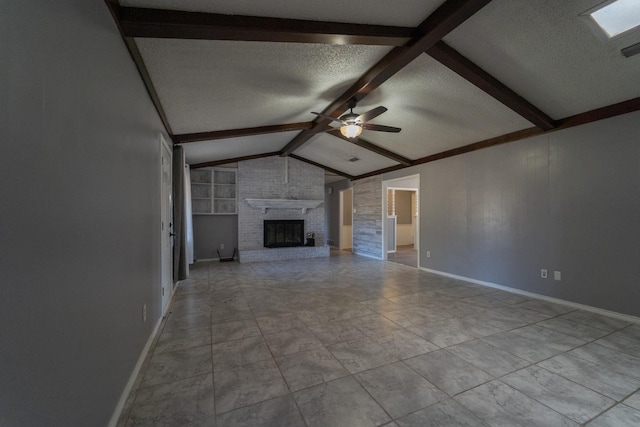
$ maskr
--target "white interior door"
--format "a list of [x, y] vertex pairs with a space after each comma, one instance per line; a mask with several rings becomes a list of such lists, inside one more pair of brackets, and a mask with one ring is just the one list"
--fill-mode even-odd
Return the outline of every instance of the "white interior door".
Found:
[[173, 287], [171, 286], [172, 282], [172, 212], [172, 152], [161, 134], [160, 152], [161, 162], [161, 261], [162, 265], [161, 278], [162, 311], [163, 315], [167, 309]]

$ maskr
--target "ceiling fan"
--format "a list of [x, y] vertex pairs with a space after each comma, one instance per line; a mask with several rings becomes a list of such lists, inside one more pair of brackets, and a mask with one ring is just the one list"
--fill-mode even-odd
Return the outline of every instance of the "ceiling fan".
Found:
[[[313, 112], [311, 113], [323, 118], [342, 123], [342, 126], [339, 128], [342, 135], [348, 138], [356, 138], [361, 134], [363, 129], [377, 131], [397, 133], [401, 131], [401, 128], [367, 123], [369, 121], [387, 111], [387, 107], [379, 106], [359, 115], [353, 112], [353, 110], [356, 106], [356, 101], [352, 100], [349, 104], [350, 112], [338, 118], [335, 118], [321, 113]], [[328, 131], [333, 130], [331, 127]]]

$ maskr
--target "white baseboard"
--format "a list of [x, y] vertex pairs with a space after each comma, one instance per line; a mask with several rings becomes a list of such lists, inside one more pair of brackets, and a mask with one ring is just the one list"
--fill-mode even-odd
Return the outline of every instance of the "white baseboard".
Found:
[[[158, 320], [143, 349], [124, 389], [121, 395], [116, 407], [108, 424], [108, 427], [116, 427], [127, 400], [133, 388], [133, 386], [140, 372], [141, 368], [158, 333], [161, 325], [164, 319], [164, 314]], [[167, 311], [171, 304], [171, 300], [167, 306]]]
[[195, 263], [203, 262], [218, 261], [219, 261], [219, 258], [210, 258], [208, 259], [197, 259]]
[[420, 267], [420, 270], [431, 273], [451, 278], [465, 281], [480, 285], [505, 291], [558, 304], [560, 304], [579, 309], [614, 318], [633, 323], [640, 324], [640, 317], [633, 316], [604, 309], [561, 299], [518, 289], [466, 277], [431, 269]]

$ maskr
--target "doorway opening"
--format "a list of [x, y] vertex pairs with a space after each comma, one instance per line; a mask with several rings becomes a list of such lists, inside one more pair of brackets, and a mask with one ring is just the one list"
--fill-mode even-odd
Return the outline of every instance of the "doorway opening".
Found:
[[383, 183], [383, 198], [385, 217], [383, 223], [383, 255], [385, 260], [419, 268], [419, 174], [408, 177], [385, 181]]
[[340, 190], [340, 215], [339, 238], [339, 250], [352, 251], [353, 231], [353, 189]]

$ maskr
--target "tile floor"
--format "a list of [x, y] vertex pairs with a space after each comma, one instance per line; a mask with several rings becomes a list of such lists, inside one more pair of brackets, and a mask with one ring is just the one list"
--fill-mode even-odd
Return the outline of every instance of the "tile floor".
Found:
[[121, 418], [120, 426], [344, 426], [348, 427], [369, 426], [640, 426], [640, 325], [430, 274], [404, 265], [373, 260], [342, 252], [328, 258], [298, 262], [242, 264], [218, 262], [195, 264], [189, 279], [180, 284], [167, 317], [137, 380]]
[[414, 267], [418, 267], [418, 255], [417, 251], [414, 247], [414, 245], [407, 245], [405, 246], [397, 246], [395, 253], [389, 253], [387, 257], [389, 261], [406, 265]]

